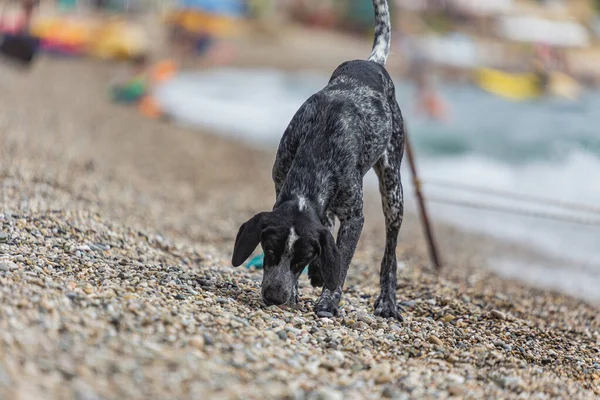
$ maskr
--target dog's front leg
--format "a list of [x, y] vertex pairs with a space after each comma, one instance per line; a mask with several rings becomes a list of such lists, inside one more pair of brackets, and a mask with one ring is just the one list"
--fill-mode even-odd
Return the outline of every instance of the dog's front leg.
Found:
[[294, 284], [292, 295], [289, 302], [290, 305], [297, 305], [299, 301], [299, 294], [300, 296], [299, 290], [298, 281], [296, 281], [295, 286]]
[[[314, 310], [319, 317], [330, 317], [337, 316], [338, 312], [338, 305], [341, 299], [344, 284], [349, 266], [354, 255], [362, 230], [364, 222], [364, 217], [361, 204], [360, 210], [357, 210], [351, 217], [345, 218], [340, 218], [340, 226], [337, 239], [337, 245], [340, 253], [341, 273], [339, 284], [335, 291], [324, 288], [318, 303]], [[321, 266], [321, 268], [327, 268], [327, 266]]]

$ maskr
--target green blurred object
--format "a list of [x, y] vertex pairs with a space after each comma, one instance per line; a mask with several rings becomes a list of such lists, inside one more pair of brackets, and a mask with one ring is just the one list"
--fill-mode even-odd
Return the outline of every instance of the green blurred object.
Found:
[[147, 85], [144, 79], [140, 78], [132, 80], [129, 84], [122, 86], [118, 86], [113, 89], [113, 100], [117, 102], [130, 103], [136, 102], [142, 98], [146, 94], [147, 90]]

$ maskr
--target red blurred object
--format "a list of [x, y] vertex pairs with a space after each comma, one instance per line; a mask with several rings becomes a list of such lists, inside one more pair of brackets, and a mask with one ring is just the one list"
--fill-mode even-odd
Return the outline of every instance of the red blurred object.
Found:
[[25, 17], [20, 17], [12, 21], [7, 18], [3, 18], [0, 22], [0, 32], [6, 34], [16, 34], [23, 31], [27, 26]]

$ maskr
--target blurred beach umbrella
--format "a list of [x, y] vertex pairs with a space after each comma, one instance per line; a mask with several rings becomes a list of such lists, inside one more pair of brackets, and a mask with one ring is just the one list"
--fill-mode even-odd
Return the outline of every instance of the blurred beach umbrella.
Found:
[[244, 15], [246, 9], [244, 1], [240, 0], [178, 0], [178, 6], [179, 8], [196, 10], [212, 14], [218, 14], [222, 16], [236, 17], [240, 17]]
[[584, 26], [574, 21], [554, 21], [536, 17], [524, 16], [504, 16], [499, 21], [498, 30], [501, 35], [509, 40], [532, 43], [544, 43], [551, 46], [558, 47], [586, 47], [590, 45], [590, 38]]
[[223, 36], [231, 35], [237, 32], [237, 25], [239, 18], [244, 15], [246, 10], [245, 3], [241, 0], [178, 0], [177, 7], [172, 11], [167, 14], [166, 19], [167, 24], [181, 28], [186, 32], [193, 34], [204, 34], [208, 33], [212, 35]]

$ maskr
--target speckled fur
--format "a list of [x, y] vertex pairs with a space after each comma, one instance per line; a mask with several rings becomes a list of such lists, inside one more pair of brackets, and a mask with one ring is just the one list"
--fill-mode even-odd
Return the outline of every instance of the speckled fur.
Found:
[[[375, 314], [386, 317], [400, 318], [396, 304], [396, 249], [398, 236], [403, 217], [403, 194], [400, 173], [404, 144], [404, 129], [401, 111], [396, 101], [394, 85], [384, 66], [389, 53], [390, 43], [390, 27], [388, 6], [386, 0], [373, 0], [377, 24], [372, 54], [369, 59], [345, 62], [336, 69], [326, 87], [308, 99], [292, 119], [281, 140], [272, 172], [276, 191], [276, 201], [272, 212], [259, 214], [241, 226], [236, 242], [232, 262], [236, 266], [244, 262], [260, 242], [265, 252], [265, 266], [262, 289], [263, 298], [267, 304], [293, 303], [298, 298], [297, 281], [305, 265], [309, 264], [309, 277], [313, 286], [325, 286], [315, 310], [321, 317], [336, 316], [346, 275], [363, 228], [363, 178], [372, 167], [378, 175], [386, 226], [386, 245], [380, 272], [381, 293], [375, 304]], [[335, 218], [340, 220], [336, 243], [333, 238]]]

